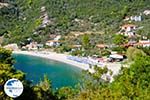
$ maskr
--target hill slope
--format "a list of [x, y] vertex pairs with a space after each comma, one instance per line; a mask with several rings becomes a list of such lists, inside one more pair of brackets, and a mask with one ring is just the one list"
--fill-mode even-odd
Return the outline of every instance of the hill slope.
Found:
[[[6, 2], [10, 4], [10, 6], [1, 8], [0, 11], [0, 35], [5, 37], [4, 42], [5, 44], [15, 42], [19, 43], [26, 41], [26, 39], [31, 37], [34, 40], [36, 40], [40, 42], [43, 42], [48, 39], [49, 34], [65, 34], [70, 32], [71, 31], [94, 31], [117, 32], [119, 27], [122, 23], [122, 21], [125, 16], [136, 15], [141, 13], [145, 10], [150, 8], [150, 1], [148, 0], [120, 0], [122, 1], [114, 0], [61, 0], [9, 0], [4, 0], [4, 2]], [[50, 23], [45, 27], [40, 27], [43, 22], [43, 17], [42, 17], [45, 12], [48, 16], [48, 19]], [[144, 26], [149, 27], [148, 23], [150, 22], [148, 17], [144, 22], [145, 23], [139, 23]], [[45, 7], [45, 11], [41, 12], [41, 7]]]

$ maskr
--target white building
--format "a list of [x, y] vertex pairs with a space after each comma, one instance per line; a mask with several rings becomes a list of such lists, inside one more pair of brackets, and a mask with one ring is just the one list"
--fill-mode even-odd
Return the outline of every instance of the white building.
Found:
[[58, 41], [54, 40], [50, 40], [46, 42], [45, 45], [52, 47], [57, 46], [61, 45], [60, 44]]
[[38, 42], [32, 42], [24, 47], [26, 47], [26, 49], [31, 50], [38, 50], [37, 43]]
[[45, 45], [53, 47], [54, 46], [59, 46], [60, 45], [59, 41], [61, 37], [61, 35], [56, 36], [53, 40], [46, 41], [48, 42], [45, 43]]
[[142, 17], [140, 16], [132, 16], [131, 15], [130, 20], [135, 21], [142, 21]]
[[129, 16], [131, 17], [127, 16], [125, 17], [124, 21], [131, 21], [129, 20], [134, 21], [142, 21], [142, 16], [141, 15], [137, 16], [138, 15], [134, 16]]
[[118, 34], [120, 34], [130, 37], [134, 37], [136, 35], [135, 32], [136, 28], [137, 30], [137, 26], [132, 24], [126, 24], [122, 26], [121, 25], [121, 29]]
[[135, 32], [128, 32], [124, 33], [124, 35], [130, 37], [135, 36]]
[[139, 43], [137, 43], [141, 46], [146, 47], [150, 47], [150, 40], [139, 40]]
[[130, 24], [126, 24], [122, 26], [121, 29], [125, 31], [125, 32], [129, 32], [135, 30], [136, 29], [136, 25]]
[[143, 14], [148, 15], [150, 15], [150, 10], [145, 10], [143, 13]]

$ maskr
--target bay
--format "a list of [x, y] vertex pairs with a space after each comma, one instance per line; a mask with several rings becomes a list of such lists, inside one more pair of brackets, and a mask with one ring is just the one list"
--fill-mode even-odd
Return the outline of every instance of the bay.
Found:
[[55, 89], [56, 88], [64, 87], [65, 86], [69, 86], [73, 87], [77, 84], [80, 83], [81, 79], [81, 75], [82, 71], [81, 69], [71, 65], [64, 63], [56, 61], [43, 58], [39, 57], [32, 56], [20, 54], [13, 54], [14, 59], [15, 57], [16, 63], [14, 65], [15, 68], [24, 72], [25, 74], [26, 72], [26, 79], [32, 81], [32, 84], [37, 84], [43, 79], [44, 75], [47, 75], [49, 79], [50, 79], [52, 83], [52, 87]]

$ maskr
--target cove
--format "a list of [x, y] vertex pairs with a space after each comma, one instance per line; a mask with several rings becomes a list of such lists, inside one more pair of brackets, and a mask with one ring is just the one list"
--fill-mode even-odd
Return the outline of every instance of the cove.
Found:
[[38, 84], [43, 78], [45, 74], [46, 74], [51, 81], [52, 82], [52, 86], [54, 89], [66, 86], [70, 86], [73, 87], [78, 83], [80, 83], [81, 79], [81, 75], [82, 71], [81, 69], [71, 65], [60, 62], [47, 59], [39, 57], [32, 56], [20, 54], [13, 54], [14, 59], [15, 57], [16, 63], [14, 65], [15, 68], [24, 72], [25, 74], [26, 72], [26, 79], [32, 82], [32, 84]]

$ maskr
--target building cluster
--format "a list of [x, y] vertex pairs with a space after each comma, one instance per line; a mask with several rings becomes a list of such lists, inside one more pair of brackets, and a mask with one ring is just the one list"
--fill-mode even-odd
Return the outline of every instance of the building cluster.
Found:
[[134, 37], [136, 35], [135, 32], [138, 27], [136, 25], [132, 24], [126, 24], [122, 26], [121, 25], [121, 29], [118, 34], [124, 35], [130, 37]]
[[61, 35], [55, 35], [55, 38], [54, 35], [51, 36], [54, 36], [49, 39], [51, 40], [46, 41], [45, 44], [38, 44], [37, 42], [31, 41], [29, 42], [31, 43], [26, 44], [28, 45], [22, 46], [22, 50], [34, 50], [32, 51], [36, 50], [39, 50], [44, 48], [44, 46], [52, 47], [56, 47], [60, 45], [60, 41], [59, 41], [61, 37]]
[[[126, 16], [124, 19], [124, 21], [142, 21], [143, 20], [142, 16], [142, 12], [140, 15], [130, 16]], [[144, 12], [143, 10], [143, 15], [147, 15], [146, 16], [150, 15], [150, 10], [145, 10]]]
[[25, 50], [38, 50], [43, 48], [45, 46], [43, 44], [39, 44], [36, 42], [31, 42], [25, 46], [22, 46], [22, 49]]
[[150, 47], [150, 40], [139, 40], [138, 44], [144, 47]]
[[[119, 34], [129, 37], [130, 39], [128, 43], [123, 46], [128, 46], [126, 47], [131, 46], [139, 46], [146, 47], [150, 47], [150, 40], [146, 38], [144, 39], [146, 40], [142, 40], [136, 41], [132, 38], [136, 38], [138, 35], [136, 33], [137, 30], [142, 28], [144, 27], [139, 27], [139, 26], [135, 24], [131, 24], [132, 23], [130, 21], [141, 21], [145, 19], [142, 18], [142, 14], [138, 15], [140, 16], [135, 15], [137, 16], [124, 17], [126, 18], [123, 20], [128, 21], [130, 22], [130, 24], [126, 24], [125, 24], [120, 27], [120, 31], [116, 34]], [[146, 10], [142, 13], [147, 16], [148, 15], [150, 15], [150, 10]]]
[[45, 44], [47, 46], [52, 47], [56, 47], [60, 45], [60, 41], [59, 40], [61, 39], [61, 35], [56, 35], [52, 40], [48, 40]]

